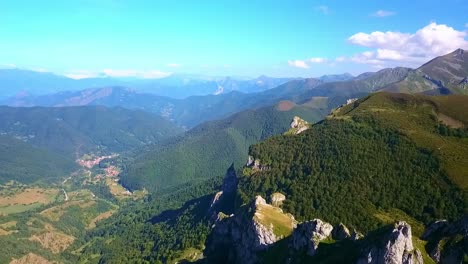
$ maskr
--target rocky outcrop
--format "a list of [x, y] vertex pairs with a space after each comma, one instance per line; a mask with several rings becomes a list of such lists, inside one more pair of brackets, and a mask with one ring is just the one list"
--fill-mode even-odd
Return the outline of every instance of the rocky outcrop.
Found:
[[353, 230], [353, 232], [351, 234], [350, 238], [352, 241], [356, 241], [360, 239], [364, 238], [364, 235], [361, 233], [355, 230]]
[[[261, 196], [257, 196], [250, 204], [244, 206], [234, 215], [226, 216], [215, 224], [214, 228], [207, 244], [207, 255], [221, 255], [225, 257], [224, 262], [235, 263], [257, 263], [258, 261], [256, 253], [267, 248], [278, 240], [288, 236], [296, 225], [296, 222], [292, 216], [284, 213], [280, 208], [267, 204], [265, 200]], [[282, 233], [286, 229], [287, 233]]]
[[213, 199], [210, 205], [210, 211], [217, 205], [223, 193], [223, 191], [218, 191], [220, 192], [217, 192], [213, 198]]
[[231, 193], [236, 192], [238, 183], [238, 180], [234, 166], [234, 164], [231, 164], [231, 165], [228, 169], [223, 180], [222, 191], [222, 192], [227, 194]]
[[421, 238], [424, 240], [428, 241], [426, 247], [427, 250], [432, 259], [438, 263], [462, 263], [465, 255], [468, 255], [468, 215], [465, 215], [463, 218], [455, 222], [450, 222], [446, 220], [442, 220], [436, 221], [427, 227]]
[[237, 189], [238, 179], [235, 170], [233, 163], [228, 169], [223, 180], [221, 191], [217, 192], [214, 196], [210, 205], [208, 213], [214, 219], [217, 215], [220, 210], [223, 210], [228, 213], [232, 213], [231, 212], [233, 205], [232, 205], [235, 193]]
[[365, 252], [364, 256], [357, 261], [360, 264], [370, 263], [375, 264], [418, 264], [423, 262], [421, 253], [413, 247], [411, 229], [410, 225], [403, 221], [395, 223], [395, 225], [384, 233], [382, 238], [379, 237]]
[[299, 252], [305, 251], [307, 255], [311, 256], [315, 255], [317, 249], [320, 242], [321, 241], [330, 236], [333, 229], [332, 225], [323, 221], [319, 219], [314, 219], [314, 220], [301, 223], [297, 227], [293, 232], [290, 246], [294, 251]]
[[342, 223], [341, 223], [333, 229], [332, 234], [333, 239], [337, 240], [341, 240], [346, 239], [351, 237], [351, 234], [348, 228]]
[[299, 134], [308, 129], [309, 129], [309, 123], [306, 121], [295, 115], [290, 125], [291, 129], [286, 133], [291, 134]]
[[249, 155], [248, 160], [246, 164], [246, 166], [254, 170], [257, 170], [264, 171], [269, 169], [269, 167], [265, 165], [262, 165], [259, 159], [255, 159], [255, 158]]
[[270, 196], [271, 204], [274, 206], [278, 207], [282, 205], [283, 201], [287, 200], [286, 199], [286, 196], [284, 194], [276, 192], [277, 193], [274, 193]]

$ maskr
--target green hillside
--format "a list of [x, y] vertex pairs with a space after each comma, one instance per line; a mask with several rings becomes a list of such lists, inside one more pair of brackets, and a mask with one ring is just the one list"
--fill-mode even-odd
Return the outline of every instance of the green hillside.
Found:
[[282, 207], [300, 220], [318, 218], [325, 219], [335, 224], [342, 222], [349, 226], [367, 232], [384, 224], [378, 216], [382, 213], [398, 208], [408, 215], [426, 224], [435, 219], [455, 219], [467, 211], [467, 185], [468, 173], [466, 160], [468, 148], [467, 114], [468, 97], [462, 96], [436, 97], [381, 93], [377, 93], [339, 109], [326, 119], [299, 135], [274, 137], [250, 147], [250, 153], [266, 170], [260, 171], [253, 168], [246, 168], [240, 184], [239, 194], [242, 202], [247, 202], [257, 194], [267, 197], [275, 192], [283, 192], [288, 198]]
[[293, 117], [298, 115], [309, 121], [313, 122], [321, 119], [327, 110], [311, 109], [301, 106], [296, 106], [291, 102], [283, 102], [276, 106], [241, 112], [223, 120], [208, 122], [194, 128], [176, 140], [171, 140], [161, 146], [155, 145], [152, 149], [136, 158], [134, 162], [128, 166], [127, 170], [120, 176], [124, 185], [132, 189], [144, 187], [152, 191], [186, 182], [194, 179], [209, 178], [222, 175], [233, 162], [239, 168], [247, 161], [247, 152], [250, 145], [274, 135], [283, 133], [288, 129]]
[[36, 146], [74, 158], [83, 154], [96, 151], [117, 152], [139, 147], [149, 143], [155, 143], [179, 133], [183, 130], [170, 122], [156, 115], [140, 111], [129, 110], [121, 108], [108, 108], [100, 106], [87, 106], [85, 107], [68, 107], [56, 108], [38, 107], [24, 108], [0, 107], [0, 133], [15, 137]]
[[76, 163], [72, 160], [40, 148], [34, 147], [20, 140], [9, 136], [1, 135], [0, 138], [0, 184], [3, 184], [11, 180], [13, 180], [24, 183], [44, 182], [43, 183], [69, 175], [73, 170], [77, 169]]

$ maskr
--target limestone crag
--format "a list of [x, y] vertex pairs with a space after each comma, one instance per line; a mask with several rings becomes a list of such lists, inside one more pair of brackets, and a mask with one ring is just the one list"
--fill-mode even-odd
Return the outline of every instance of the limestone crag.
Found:
[[238, 183], [238, 180], [234, 166], [234, 164], [232, 164], [228, 169], [223, 180], [222, 191], [227, 194], [230, 193], [232, 193], [236, 191]]
[[289, 132], [289, 133], [296, 134], [296, 135], [301, 133], [306, 130], [309, 129], [309, 123], [306, 121], [295, 115], [290, 125], [291, 129]]
[[284, 225], [281, 230], [289, 228], [291, 233], [296, 224], [294, 218], [288, 215], [283, 213], [281, 209], [266, 203], [265, 199], [260, 196], [256, 196], [250, 204], [246, 205], [234, 215], [224, 217], [217, 222], [210, 237], [207, 249], [207, 254], [220, 254], [227, 257], [226, 262], [233, 263], [258, 263], [257, 252], [262, 251], [289, 234], [281, 234], [276, 231], [271, 219], [277, 220]]
[[396, 223], [392, 229], [388, 230], [381, 240], [368, 249], [364, 256], [358, 260], [359, 264], [369, 263], [370, 264], [418, 264], [423, 262], [421, 253], [413, 247], [411, 229], [410, 225], [403, 221], [401, 221]]
[[330, 236], [333, 229], [332, 225], [323, 221], [319, 219], [314, 219], [314, 220], [301, 223], [297, 227], [294, 231], [292, 235], [292, 239], [290, 247], [297, 252], [301, 251], [305, 251], [308, 256], [314, 256], [320, 242], [321, 241]]
[[346, 239], [351, 237], [351, 234], [348, 228], [342, 223], [341, 222], [338, 226], [333, 229], [332, 234], [333, 239], [337, 240], [341, 240]]
[[231, 208], [227, 207], [234, 207], [228, 204], [232, 203], [232, 201], [236, 191], [237, 190], [238, 180], [235, 170], [233, 163], [228, 169], [223, 180], [221, 191], [217, 192], [214, 196], [211, 203], [209, 208], [208, 213], [214, 219], [216, 218], [218, 213], [221, 209], [227, 213], [231, 213]]
[[424, 240], [428, 241], [426, 248], [430, 256], [435, 262], [444, 264], [447, 263], [462, 263], [464, 258], [468, 255], [468, 214], [458, 221], [452, 222], [445, 220], [440, 220], [433, 223], [427, 227], [421, 238]]
[[248, 160], [246, 164], [246, 166], [254, 170], [257, 170], [264, 171], [269, 169], [269, 167], [265, 165], [262, 165], [259, 159], [255, 159], [255, 158], [249, 155]]
[[274, 206], [278, 207], [282, 205], [283, 201], [287, 200], [286, 199], [285, 195], [281, 193], [275, 192], [277, 193], [274, 193], [270, 196], [271, 204]]

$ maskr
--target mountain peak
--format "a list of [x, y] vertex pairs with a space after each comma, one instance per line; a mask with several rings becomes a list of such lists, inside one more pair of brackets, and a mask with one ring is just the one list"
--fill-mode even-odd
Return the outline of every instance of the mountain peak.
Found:
[[453, 55], [463, 55], [465, 51], [465, 50], [460, 48], [456, 50], [451, 53]]

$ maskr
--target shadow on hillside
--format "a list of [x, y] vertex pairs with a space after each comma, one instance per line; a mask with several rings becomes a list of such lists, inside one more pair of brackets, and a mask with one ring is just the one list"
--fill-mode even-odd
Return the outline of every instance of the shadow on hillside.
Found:
[[152, 217], [149, 221], [153, 224], [157, 224], [159, 223], [166, 222], [175, 221], [177, 217], [183, 214], [184, 212], [189, 211], [196, 219], [200, 219], [208, 216], [207, 215], [208, 209], [213, 196], [212, 194], [195, 199], [191, 200], [187, 202], [181, 207], [177, 209], [168, 210], [164, 211], [157, 215]]

